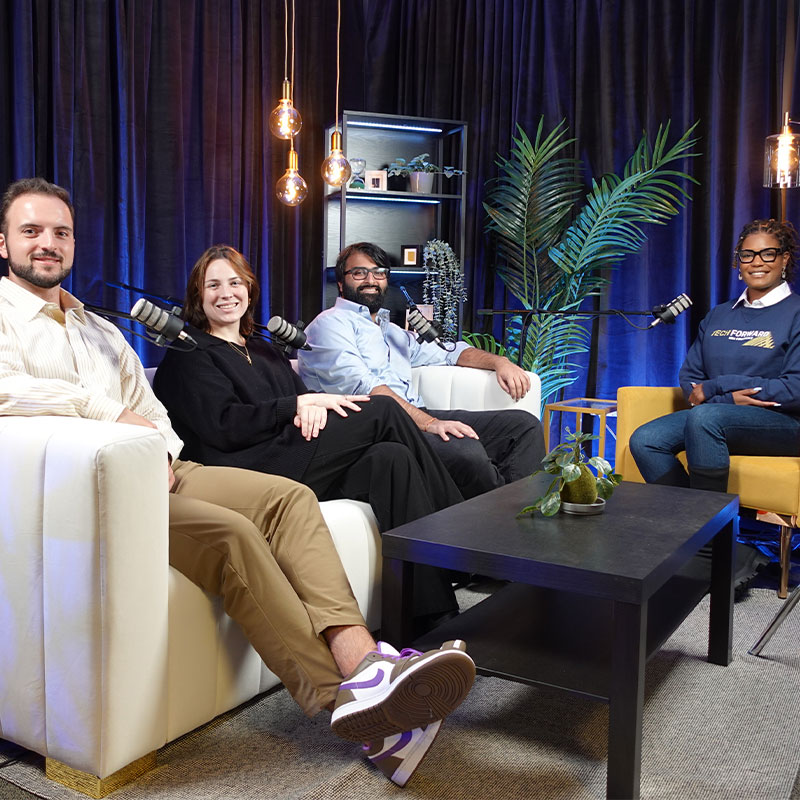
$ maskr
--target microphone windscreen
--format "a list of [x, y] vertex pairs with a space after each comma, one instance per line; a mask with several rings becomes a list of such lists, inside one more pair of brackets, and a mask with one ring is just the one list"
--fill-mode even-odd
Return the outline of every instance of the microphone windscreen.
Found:
[[140, 298], [134, 305], [131, 310], [132, 317], [146, 326], [154, 329], [159, 333], [165, 325], [168, 318], [167, 312], [144, 298]]
[[266, 327], [269, 332], [281, 340], [290, 347], [296, 349], [311, 349], [306, 345], [307, 338], [304, 332], [296, 326], [279, 316], [275, 315], [269, 319]]

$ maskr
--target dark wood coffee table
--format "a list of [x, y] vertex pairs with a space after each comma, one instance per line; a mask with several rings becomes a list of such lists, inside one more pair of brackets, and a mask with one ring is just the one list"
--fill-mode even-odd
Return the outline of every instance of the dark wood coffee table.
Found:
[[464, 638], [481, 674], [565, 690], [609, 702], [607, 796], [615, 798], [639, 798], [645, 664], [687, 616], [708, 589], [708, 580], [690, 559], [700, 548], [713, 540], [708, 661], [727, 666], [732, 658], [733, 552], [738, 517], [738, 496], [662, 486], [622, 483], [601, 515], [515, 518], [517, 511], [543, 492], [546, 476], [534, 476], [383, 533], [383, 638], [396, 642], [410, 641], [411, 584], [414, 564], [426, 564], [512, 581], [489, 598], [417, 642], [416, 646], [435, 646], [449, 638]]

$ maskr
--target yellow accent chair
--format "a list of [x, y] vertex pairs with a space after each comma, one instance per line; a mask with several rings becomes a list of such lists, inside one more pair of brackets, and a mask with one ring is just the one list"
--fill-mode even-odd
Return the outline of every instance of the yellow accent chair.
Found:
[[[732, 456], [727, 491], [740, 496], [740, 505], [757, 511], [759, 520], [780, 526], [780, 556], [781, 572], [778, 595], [781, 599], [787, 597], [792, 535], [795, 531], [800, 513], [800, 453], [798, 457]], [[689, 407], [679, 387], [661, 387], [629, 386], [619, 388], [617, 396], [617, 416], [616, 470], [627, 481], [644, 482], [630, 452], [629, 441], [633, 431], [648, 421]], [[685, 454], [680, 454], [680, 458], [685, 465]]]

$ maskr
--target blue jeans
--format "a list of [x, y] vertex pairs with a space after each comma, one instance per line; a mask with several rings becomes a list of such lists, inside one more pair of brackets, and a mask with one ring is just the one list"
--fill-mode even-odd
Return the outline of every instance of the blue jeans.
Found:
[[[689, 409], [675, 412], [648, 422], [637, 429], [631, 437], [630, 444], [632, 455], [646, 482], [725, 491], [731, 455], [782, 456], [800, 456], [800, 419], [768, 408], [717, 403], [704, 403]], [[685, 449], [689, 468], [689, 475], [675, 456]]]

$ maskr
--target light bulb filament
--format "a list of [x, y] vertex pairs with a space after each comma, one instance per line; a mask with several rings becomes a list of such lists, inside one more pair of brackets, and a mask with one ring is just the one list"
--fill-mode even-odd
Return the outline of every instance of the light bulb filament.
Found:
[[777, 172], [778, 184], [782, 187], [790, 185], [792, 172], [796, 169], [796, 154], [793, 145], [795, 137], [791, 134], [782, 133], [778, 136], [777, 159]]

